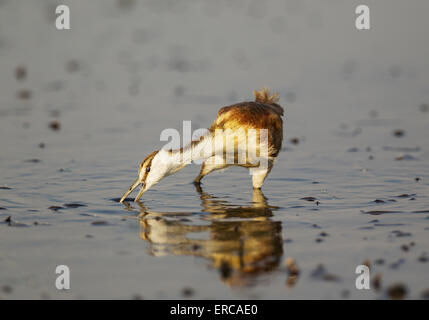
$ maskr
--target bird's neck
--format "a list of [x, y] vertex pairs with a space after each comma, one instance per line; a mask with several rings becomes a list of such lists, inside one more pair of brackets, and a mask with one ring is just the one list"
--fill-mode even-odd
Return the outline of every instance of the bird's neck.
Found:
[[175, 172], [183, 168], [192, 162], [199, 162], [211, 157], [215, 152], [214, 144], [214, 140], [212, 135], [209, 131], [207, 134], [203, 135], [199, 141], [193, 141], [184, 147], [179, 149], [173, 150], [165, 150], [166, 154], [166, 158], [169, 164]]

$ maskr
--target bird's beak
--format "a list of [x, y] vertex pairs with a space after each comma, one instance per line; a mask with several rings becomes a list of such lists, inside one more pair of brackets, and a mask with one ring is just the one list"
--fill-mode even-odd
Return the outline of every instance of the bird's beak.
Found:
[[[129, 188], [124, 194], [120, 200], [119, 202], [122, 203], [125, 199], [133, 190], [137, 188], [137, 187], [140, 183], [139, 178], [137, 178]], [[139, 195], [142, 196], [140, 195], [141, 191], [140, 191]]]
[[144, 184], [140, 190], [134, 201], [134, 202], [138, 202], [139, 200], [147, 189], [146, 186], [146, 184]]

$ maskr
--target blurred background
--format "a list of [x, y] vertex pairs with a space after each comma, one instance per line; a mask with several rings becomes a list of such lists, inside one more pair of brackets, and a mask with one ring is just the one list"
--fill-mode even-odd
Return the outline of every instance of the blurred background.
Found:
[[[194, 0], [0, 0], [0, 219], [1, 298], [344, 298], [396, 297], [428, 297], [427, 268], [428, 223], [429, 95], [428, 1], [368, 0], [372, 29], [360, 31], [355, 28], [355, 8], [363, 1], [245, 0], [198, 1]], [[220, 107], [252, 98], [252, 91], [264, 85], [279, 92], [285, 113], [284, 149], [263, 188], [264, 195], [252, 195], [249, 175], [240, 169], [210, 175], [199, 192], [190, 183], [199, 170], [193, 165], [149, 191], [143, 205], [125, 207], [115, 202], [135, 178], [139, 162], [150, 152], [163, 146], [158, 137], [166, 127], [181, 130], [183, 120], [191, 120], [193, 129], [209, 127]], [[359, 291], [354, 287], [355, 266], [368, 260], [384, 282], [379, 291]], [[72, 273], [71, 290], [62, 293], [54, 288], [54, 269], [57, 264], [69, 264]], [[62, 3], [70, 7], [71, 30], [55, 29], [55, 8]], [[288, 280], [288, 268], [282, 261], [291, 255], [301, 268], [299, 280]], [[244, 219], [239, 238], [235, 232], [237, 220]], [[249, 257], [244, 264], [236, 261], [239, 255]], [[260, 252], [246, 252], [256, 246]], [[260, 238], [264, 232], [272, 237]]]

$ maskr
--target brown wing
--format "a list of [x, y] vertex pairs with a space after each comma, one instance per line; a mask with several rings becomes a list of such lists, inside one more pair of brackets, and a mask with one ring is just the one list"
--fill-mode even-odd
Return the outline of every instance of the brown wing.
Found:
[[238, 126], [246, 128], [266, 128], [268, 129], [273, 126], [277, 127], [281, 126], [282, 122], [281, 116], [283, 115], [283, 109], [277, 104], [264, 104], [256, 102], [243, 102], [233, 105], [224, 107], [219, 110], [217, 118], [212, 124], [211, 129], [225, 129], [229, 128], [232, 129]]
[[243, 102], [233, 105], [224, 107], [219, 110], [217, 117], [210, 128], [211, 132], [217, 129], [232, 129], [232, 130], [241, 128], [248, 129], [268, 129], [268, 136], [269, 144], [274, 147], [274, 151], [272, 155], [276, 157], [281, 148], [283, 133], [283, 122], [281, 117], [283, 114], [283, 108], [276, 103], [266, 104], [258, 102]]

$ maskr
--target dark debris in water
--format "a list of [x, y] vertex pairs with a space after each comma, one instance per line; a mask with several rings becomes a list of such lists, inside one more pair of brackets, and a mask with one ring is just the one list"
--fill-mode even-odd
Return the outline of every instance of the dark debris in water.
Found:
[[[119, 202], [121, 198], [111, 198], [110, 200], [115, 202], [119, 203]], [[135, 200], [132, 198], [125, 198], [124, 201], [127, 202], [132, 202]]]
[[402, 244], [404, 245], [400, 245], [402, 246], [400, 247], [402, 251], [407, 252], [409, 251], [409, 246], [405, 244]]
[[424, 300], [429, 300], [429, 288], [425, 289], [421, 294], [421, 298]]
[[400, 152], [408, 153], [409, 152], [417, 152], [421, 151], [421, 148], [417, 146], [418, 147], [397, 147], [387, 146], [383, 146], [383, 150], [387, 151]]
[[79, 61], [74, 59], [70, 59], [72, 60], [67, 61], [65, 67], [66, 71], [70, 73], [74, 73], [80, 70], [81, 69], [81, 65]]
[[8, 216], [4, 221], [4, 223], [11, 227], [27, 227], [28, 225], [23, 223], [17, 222], [12, 219], [11, 216]]
[[75, 208], [82, 207], [86, 207], [86, 205], [78, 203], [67, 203], [63, 205], [67, 208]]
[[398, 269], [404, 262], [405, 264], [405, 259], [401, 258], [399, 259], [395, 262], [392, 263], [388, 266], [392, 269]]
[[396, 197], [398, 198], [408, 198], [416, 196], [416, 194], [401, 194]]
[[23, 100], [27, 100], [31, 99], [32, 95], [32, 91], [27, 89], [22, 89], [17, 92], [17, 98]]
[[49, 122], [49, 125], [48, 125], [51, 130], [55, 131], [59, 131], [61, 127], [61, 123], [57, 120], [53, 120]]
[[425, 113], [429, 111], [429, 105], [426, 103], [422, 103], [419, 107], [420, 111], [423, 113]]
[[428, 262], [429, 259], [426, 253], [424, 252], [419, 256], [418, 260], [419, 262], [424, 263]]
[[293, 138], [291, 138], [290, 141], [291, 144], [298, 145], [300, 141], [299, 138], [295, 137]]
[[396, 129], [393, 131], [393, 135], [396, 137], [403, 137], [405, 135], [405, 131], [402, 129]]
[[306, 197], [300, 198], [300, 200], [304, 200], [306, 201], [313, 202], [317, 200], [317, 198], [309, 196], [310, 197]]
[[25, 66], [21, 65], [15, 68], [15, 78], [19, 81], [24, 81], [27, 76], [27, 68]]
[[28, 159], [23, 162], [32, 163], [40, 163], [41, 161], [42, 160], [35, 158], [31, 158], [33, 159]]
[[6, 294], [11, 294], [13, 291], [12, 287], [9, 285], [4, 285], [1, 287], [1, 291]]
[[193, 288], [189, 287], [186, 287], [182, 289], [181, 293], [183, 297], [190, 297], [194, 295], [194, 293], [195, 293]]
[[405, 237], [412, 236], [412, 234], [408, 232], [404, 232], [400, 230], [394, 230], [389, 233], [392, 235], [398, 237]]
[[405, 285], [401, 283], [397, 283], [390, 286], [386, 289], [386, 293], [388, 297], [395, 300], [399, 300], [404, 299], [407, 294], [407, 290], [408, 291]]
[[53, 211], [57, 211], [61, 209], [65, 209], [63, 207], [59, 206], [51, 206], [47, 208]]
[[322, 264], [320, 264], [312, 271], [311, 276], [314, 280], [322, 280], [331, 282], [335, 282], [340, 281], [340, 278], [337, 276], [333, 274], [328, 273], [325, 268]]
[[416, 160], [418, 159], [413, 156], [409, 154], [405, 154], [403, 155], [402, 155], [395, 157], [396, 162], [397, 161], [401, 161], [405, 160], [406, 161]]
[[393, 213], [401, 213], [398, 211], [382, 210], [375, 210], [365, 211], [361, 210], [362, 213], [366, 214], [375, 215], [379, 215]]
[[106, 226], [110, 224], [106, 221], [104, 220], [96, 220], [97, 221], [93, 221], [91, 224], [91, 225], [96, 226]]

